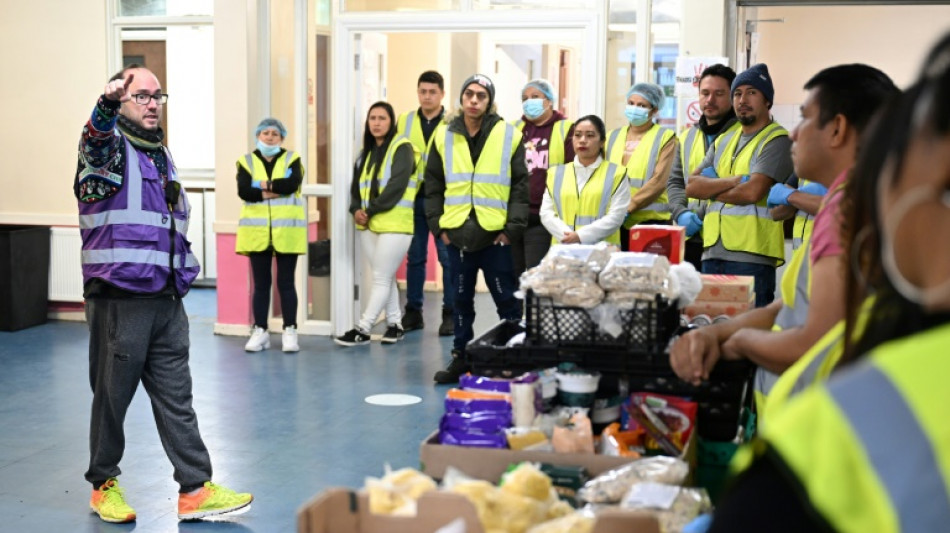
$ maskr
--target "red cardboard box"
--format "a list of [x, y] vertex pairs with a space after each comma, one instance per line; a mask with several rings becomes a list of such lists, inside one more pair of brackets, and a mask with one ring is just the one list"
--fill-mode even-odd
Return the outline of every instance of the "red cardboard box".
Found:
[[754, 276], [723, 275], [701, 274], [703, 288], [695, 300], [700, 301], [731, 302], [740, 302], [745, 303], [754, 301]]
[[667, 225], [636, 225], [630, 229], [629, 238], [629, 250], [635, 252], [647, 252], [665, 256], [669, 259], [671, 264], [678, 264], [684, 260], [686, 236], [684, 227]]

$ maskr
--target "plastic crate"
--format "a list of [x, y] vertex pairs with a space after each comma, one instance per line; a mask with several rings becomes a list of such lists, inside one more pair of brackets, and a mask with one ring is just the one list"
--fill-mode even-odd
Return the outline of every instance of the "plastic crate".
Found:
[[647, 355], [658, 355], [664, 353], [670, 338], [679, 326], [679, 313], [675, 306], [658, 296], [654, 301], [636, 300], [631, 310], [619, 310], [617, 316], [620, 330], [616, 336], [604, 332], [586, 308], [555, 305], [550, 298], [537, 296], [529, 290], [526, 296], [526, 345], [563, 348], [576, 347], [585, 349], [610, 348], [616, 354], [618, 348], [623, 352]]

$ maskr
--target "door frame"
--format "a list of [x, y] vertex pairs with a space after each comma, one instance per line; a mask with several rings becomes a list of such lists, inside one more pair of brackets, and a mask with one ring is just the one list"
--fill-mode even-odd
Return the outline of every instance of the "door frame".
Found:
[[498, 10], [423, 12], [341, 12], [335, 18], [331, 40], [333, 87], [331, 93], [332, 110], [331, 121], [331, 191], [311, 191], [319, 196], [332, 195], [332, 225], [331, 238], [334, 243], [331, 268], [333, 279], [331, 291], [331, 317], [333, 334], [340, 335], [356, 318], [359, 307], [355, 297], [358, 280], [353, 263], [356, 257], [355, 230], [348, 213], [349, 183], [352, 178], [351, 165], [356, 149], [356, 135], [361, 125], [360, 117], [356, 116], [356, 94], [353, 88], [359, 83], [354, 74], [355, 47], [354, 34], [366, 32], [399, 33], [452, 33], [506, 30], [519, 31], [523, 29], [580, 32], [584, 52], [590, 59], [581, 62], [579, 79], [594, 81], [581, 84], [579, 91], [580, 114], [593, 113], [603, 116], [605, 101], [606, 57], [607, 47], [607, 14], [604, 3], [599, 2], [594, 10]]

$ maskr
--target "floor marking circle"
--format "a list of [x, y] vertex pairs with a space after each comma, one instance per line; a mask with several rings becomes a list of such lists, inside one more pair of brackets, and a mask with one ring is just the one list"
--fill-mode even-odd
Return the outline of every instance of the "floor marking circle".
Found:
[[404, 406], [419, 403], [423, 400], [417, 396], [405, 394], [378, 394], [374, 395], [368, 396], [363, 400], [368, 404], [384, 406]]

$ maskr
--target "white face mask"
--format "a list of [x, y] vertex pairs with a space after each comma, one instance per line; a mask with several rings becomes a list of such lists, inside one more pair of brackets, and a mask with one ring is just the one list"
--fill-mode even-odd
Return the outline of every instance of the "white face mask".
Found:
[[[950, 299], [950, 279], [933, 288], [922, 288], [917, 286], [901, 273], [894, 248], [895, 237], [898, 228], [904, 218], [913, 208], [939, 197], [946, 208], [950, 209], [950, 191], [939, 191], [936, 186], [921, 185], [911, 189], [896, 201], [888, 213], [881, 213], [882, 230], [881, 235], [881, 257], [884, 271], [894, 287], [904, 298], [925, 308]], [[880, 179], [878, 185], [878, 195], [879, 201], [884, 198], [884, 194], [892, 185], [894, 173], [890, 173], [890, 177]]]
[[271, 157], [277, 154], [280, 150], [280, 144], [270, 145], [259, 140], [255, 143], [258, 149], [265, 157]]

